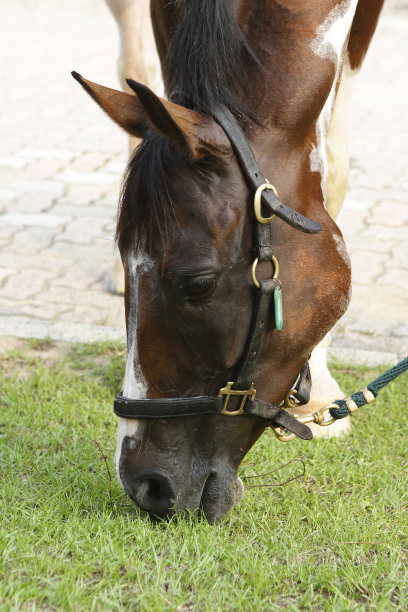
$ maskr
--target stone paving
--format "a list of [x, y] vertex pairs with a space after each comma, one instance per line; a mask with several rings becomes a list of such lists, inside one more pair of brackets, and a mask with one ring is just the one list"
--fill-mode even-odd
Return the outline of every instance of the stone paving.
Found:
[[[115, 23], [102, 0], [70, 0], [69, 4], [43, 0], [2, 0], [0, 31], [3, 61], [0, 70], [2, 85], [0, 159], [0, 336], [46, 338], [69, 341], [91, 341], [99, 339], [125, 339], [123, 299], [107, 291], [113, 258], [113, 230], [120, 179], [126, 162], [127, 138], [112, 124], [69, 76], [72, 69], [96, 81], [119, 88], [116, 67], [118, 40]], [[350, 309], [334, 330], [331, 353], [338, 358], [371, 364], [393, 361], [407, 353], [408, 237], [408, 115], [406, 111], [408, 84], [405, 76], [408, 59], [406, 36], [408, 25], [408, 7], [404, 0], [389, 0], [375, 39], [357, 81], [352, 104], [350, 124], [351, 177], [349, 194], [338, 221], [350, 250], [353, 267], [354, 294]]]

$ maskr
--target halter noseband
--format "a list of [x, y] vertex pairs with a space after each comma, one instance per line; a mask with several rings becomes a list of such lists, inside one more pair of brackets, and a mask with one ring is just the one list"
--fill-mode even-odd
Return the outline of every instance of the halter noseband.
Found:
[[[257, 291], [250, 332], [248, 336], [245, 351], [234, 382], [228, 382], [219, 392], [218, 396], [203, 396], [172, 398], [131, 399], [124, 397], [122, 392], [116, 395], [114, 403], [114, 411], [117, 416], [129, 419], [167, 418], [207, 414], [219, 414], [230, 416], [248, 414], [267, 420], [271, 425], [285, 429], [304, 439], [311, 439], [313, 435], [309, 427], [297, 420], [283, 408], [257, 398], [253, 380], [259, 357], [265, 341], [273, 300], [275, 315], [275, 327], [280, 330], [283, 323], [281, 305], [280, 282], [278, 278], [279, 267], [271, 249], [271, 232], [269, 223], [275, 215], [296, 229], [308, 233], [317, 233], [322, 229], [320, 224], [306, 218], [280, 201], [273, 186], [269, 184], [259, 169], [249, 144], [236, 120], [227, 108], [220, 106], [214, 114], [214, 118], [221, 126], [228, 137], [249, 187], [255, 192], [255, 250], [257, 255], [252, 266], [252, 278]], [[296, 393], [296, 398], [300, 404], [308, 403], [310, 394], [310, 373], [307, 361], [302, 368], [289, 394]], [[274, 267], [273, 277], [259, 282], [256, 277], [257, 263], [271, 261]], [[242, 398], [238, 406], [230, 407], [230, 397]], [[261, 207], [269, 213], [268, 217], [262, 216]]]

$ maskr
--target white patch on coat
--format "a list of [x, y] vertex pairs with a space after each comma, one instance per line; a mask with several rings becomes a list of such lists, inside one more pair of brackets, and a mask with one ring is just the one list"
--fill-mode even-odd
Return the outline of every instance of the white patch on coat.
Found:
[[[127, 345], [128, 347], [127, 354], [125, 375], [123, 389], [123, 396], [132, 399], [139, 399], [145, 397], [147, 392], [147, 384], [141, 369], [138, 359], [137, 330], [138, 294], [140, 274], [147, 270], [151, 267], [152, 263], [150, 259], [144, 254], [140, 253], [137, 258], [133, 256], [128, 256], [129, 305], [128, 332]], [[119, 417], [117, 439], [116, 455], [115, 455], [117, 474], [120, 482], [119, 471], [119, 466], [122, 449], [123, 439], [127, 436], [131, 437], [136, 435], [140, 423], [138, 419], [126, 419]]]
[[333, 238], [338, 252], [350, 270], [351, 268], [351, 264], [349, 255], [347, 251], [345, 243], [342, 237], [337, 234], [333, 234]]
[[321, 176], [321, 185], [324, 201], [326, 200], [326, 179], [328, 170], [326, 144], [326, 140], [335, 98], [337, 84], [341, 69], [343, 50], [355, 12], [358, 0], [344, 0], [332, 10], [322, 24], [317, 29], [316, 37], [310, 44], [311, 49], [321, 58], [331, 60], [335, 66], [335, 74], [331, 89], [317, 121], [316, 130], [317, 143], [312, 149], [310, 156], [310, 167], [312, 172], [319, 172]]

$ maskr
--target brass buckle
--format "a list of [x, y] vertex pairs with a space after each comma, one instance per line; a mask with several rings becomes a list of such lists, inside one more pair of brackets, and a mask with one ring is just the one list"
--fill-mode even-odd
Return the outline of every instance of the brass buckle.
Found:
[[[253, 400], [257, 394], [252, 382], [249, 390], [235, 390], [231, 387], [236, 383], [232, 382], [228, 382], [226, 386], [220, 389], [218, 396], [219, 397], [225, 396], [224, 402], [222, 407], [221, 414], [232, 416], [244, 414], [244, 408], [246, 401], [249, 397]], [[231, 411], [227, 410], [228, 403], [231, 396], [243, 396], [238, 410]]]
[[262, 224], [266, 224], [272, 221], [275, 215], [274, 213], [269, 217], [263, 217], [261, 211], [261, 199], [262, 193], [265, 189], [269, 189], [273, 191], [278, 198], [278, 194], [276, 188], [265, 179], [266, 183], [263, 184], [258, 187], [255, 193], [254, 200], [254, 210], [257, 221]]
[[295, 433], [293, 433], [285, 434], [285, 430], [283, 428], [279, 427], [273, 427], [274, 432], [277, 439], [282, 442], [289, 442], [293, 440], [293, 439], [297, 437]]

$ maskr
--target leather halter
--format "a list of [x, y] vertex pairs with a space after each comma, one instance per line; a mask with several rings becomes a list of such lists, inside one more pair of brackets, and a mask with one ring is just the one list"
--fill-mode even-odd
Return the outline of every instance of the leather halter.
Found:
[[[257, 398], [253, 383], [255, 370], [268, 331], [271, 308], [271, 301], [278, 282], [274, 278], [257, 282], [257, 291], [251, 326], [242, 360], [233, 383], [229, 382], [219, 392], [218, 396], [199, 396], [191, 397], [132, 399], [124, 397], [122, 391], [115, 396], [114, 411], [119, 417], [130, 419], [170, 418], [186, 416], [208, 414], [221, 414], [226, 416], [251, 415], [267, 420], [268, 424], [286, 429], [304, 439], [311, 439], [313, 435], [309, 427], [295, 419], [292, 415], [282, 408]], [[220, 124], [230, 141], [245, 178], [251, 190], [255, 191], [267, 182], [256, 162], [249, 144], [236, 120], [227, 108], [219, 107], [214, 114], [214, 119]], [[296, 211], [282, 203], [271, 189], [263, 189], [261, 195], [264, 208], [298, 230], [308, 233], [315, 233], [322, 230], [320, 224], [304, 217]], [[263, 217], [261, 223], [256, 217], [255, 224], [255, 248], [258, 262], [273, 261], [270, 226]], [[296, 390], [296, 396], [300, 403], [308, 403], [310, 394], [310, 372], [306, 361], [298, 376], [296, 384], [290, 388]], [[239, 408], [230, 406], [230, 396], [241, 398]]]

